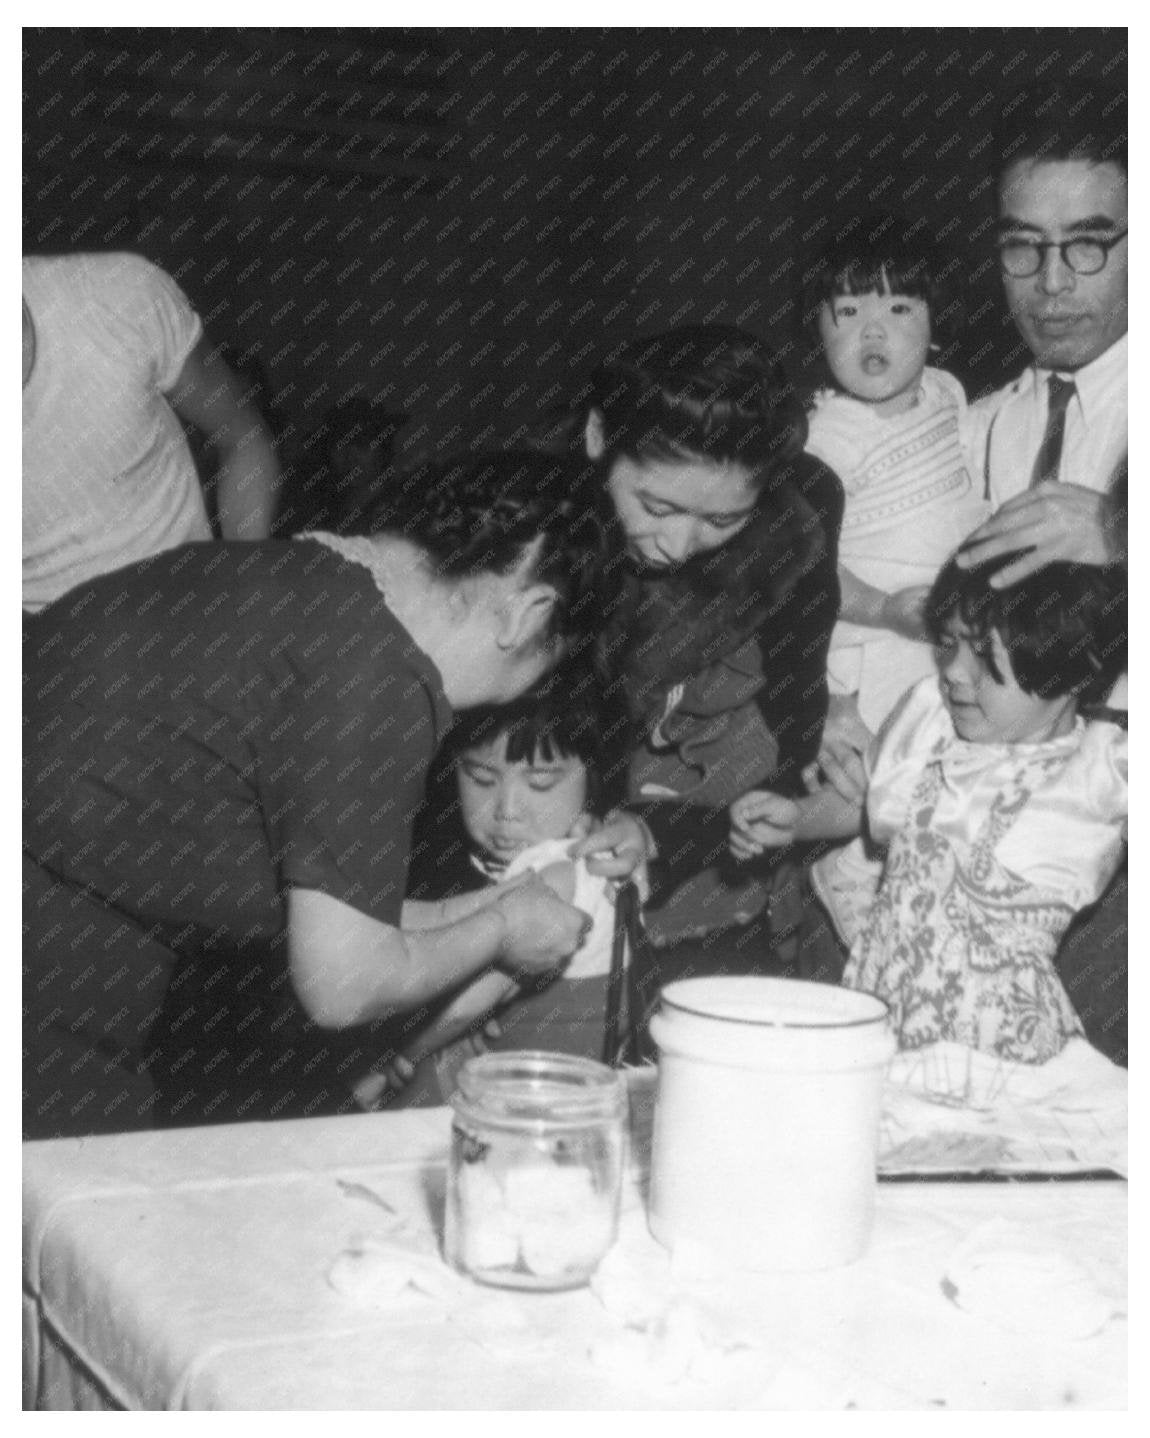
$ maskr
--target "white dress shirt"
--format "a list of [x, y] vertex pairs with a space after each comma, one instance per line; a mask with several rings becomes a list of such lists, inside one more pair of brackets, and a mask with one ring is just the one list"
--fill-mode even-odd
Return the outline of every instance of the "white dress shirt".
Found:
[[[1101, 356], [1077, 371], [1062, 376], [1075, 382], [1076, 392], [1068, 404], [1059, 480], [1103, 492], [1127, 452], [1128, 416], [1127, 339], [1125, 335]], [[995, 508], [1029, 487], [1034, 463], [1045, 434], [1048, 406], [1048, 378], [1051, 371], [1031, 366], [1014, 382], [971, 406], [976, 453], [981, 459], [984, 491]]]

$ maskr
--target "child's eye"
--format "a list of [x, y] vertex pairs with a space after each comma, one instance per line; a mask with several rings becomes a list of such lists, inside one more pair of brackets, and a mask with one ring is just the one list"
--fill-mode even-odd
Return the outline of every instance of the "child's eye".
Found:
[[711, 527], [720, 530], [725, 530], [730, 529], [739, 524], [746, 516], [740, 515], [734, 515], [730, 516], [722, 515], [708, 517], [707, 522]]
[[909, 314], [913, 312], [913, 305], [908, 301], [894, 301], [891, 306], [891, 312], [895, 314]]
[[674, 512], [671, 508], [658, 505], [650, 501], [644, 500], [643, 505], [645, 512], [653, 517], [664, 517], [668, 516]]
[[535, 776], [529, 779], [529, 788], [536, 792], [547, 792], [554, 788], [557, 782], [556, 776], [546, 775], [544, 776]]
[[858, 312], [857, 306], [849, 303], [840, 303], [835, 306], [834, 314], [836, 319], [847, 318], [852, 318], [856, 316]]
[[479, 787], [489, 788], [494, 786], [496, 782], [495, 778], [482, 772], [469, 769], [462, 771], [469, 782]]

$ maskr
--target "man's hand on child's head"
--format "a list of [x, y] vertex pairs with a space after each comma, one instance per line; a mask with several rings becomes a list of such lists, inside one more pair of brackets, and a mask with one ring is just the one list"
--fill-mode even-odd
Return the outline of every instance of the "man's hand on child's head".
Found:
[[1031, 576], [1051, 562], [1061, 561], [1103, 565], [1114, 558], [1106, 496], [1076, 485], [1057, 482], [1042, 484], [1007, 501], [965, 540], [955, 559], [960, 568], [969, 568], [1021, 551], [1018, 558], [997, 571], [988, 581], [992, 589], [1005, 588]]
[[729, 841], [730, 851], [735, 858], [744, 861], [757, 857], [767, 850], [785, 847], [793, 842], [800, 811], [795, 801], [769, 791], [750, 791], [733, 802], [730, 808], [731, 826]]

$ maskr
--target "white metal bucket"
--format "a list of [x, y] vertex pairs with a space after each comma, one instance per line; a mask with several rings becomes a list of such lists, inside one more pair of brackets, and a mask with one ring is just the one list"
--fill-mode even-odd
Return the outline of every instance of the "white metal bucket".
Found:
[[686, 1243], [707, 1250], [722, 1263], [771, 1271], [823, 1269], [850, 1263], [865, 1251], [873, 1219], [878, 1128], [885, 1071], [896, 1048], [884, 1002], [866, 993], [802, 981], [751, 977], [685, 979], [666, 986], [650, 1028], [659, 1048], [659, 1075], [652, 1147], [649, 1222], [654, 1236], [671, 1250]]

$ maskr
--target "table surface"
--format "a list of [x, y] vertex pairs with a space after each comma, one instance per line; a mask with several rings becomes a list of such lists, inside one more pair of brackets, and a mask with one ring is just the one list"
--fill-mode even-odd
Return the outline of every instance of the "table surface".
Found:
[[[523, 1295], [463, 1281], [449, 1300], [408, 1289], [377, 1308], [354, 1302], [327, 1282], [334, 1259], [364, 1236], [392, 1233], [399, 1215], [408, 1239], [434, 1256], [440, 1224], [449, 1111], [435, 1110], [25, 1144], [24, 1303], [40, 1338], [93, 1375], [114, 1404], [129, 1408], [258, 1409], [993, 1408], [1122, 1407], [1126, 1400], [1125, 1254], [1127, 1191], [1124, 1181], [987, 1184], [945, 1182], [880, 1184], [874, 1236], [866, 1257], [846, 1268], [821, 1274], [752, 1276], [711, 1296], [719, 1308], [733, 1297], [752, 1341], [707, 1371], [676, 1375], [662, 1367], [610, 1362], [625, 1334], [592, 1290]], [[960, 1310], [942, 1289], [947, 1262], [973, 1229], [994, 1217], [1015, 1221], [1081, 1263], [1116, 1312], [1096, 1336], [1075, 1340], [1012, 1330]], [[645, 1242], [639, 1174], [627, 1181], [623, 1230], [629, 1243]]]

